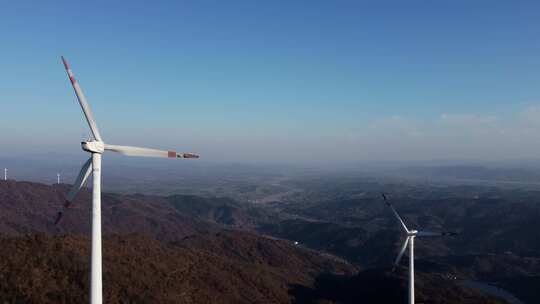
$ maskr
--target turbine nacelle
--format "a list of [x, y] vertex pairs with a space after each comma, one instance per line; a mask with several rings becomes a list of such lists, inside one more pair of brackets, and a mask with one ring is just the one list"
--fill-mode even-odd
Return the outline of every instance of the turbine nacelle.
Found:
[[418, 231], [416, 230], [408, 230], [410, 231], [406, 234], [410, 237], [412, 236], [416, 236], [418, 235]]
[[92, 153], [97, 153], [102, 154], [105, 150], [105, 145], [103, 142], [99, 141], [88, 141], [86, 142], [81, 142], [82, 149], [85, 151]]

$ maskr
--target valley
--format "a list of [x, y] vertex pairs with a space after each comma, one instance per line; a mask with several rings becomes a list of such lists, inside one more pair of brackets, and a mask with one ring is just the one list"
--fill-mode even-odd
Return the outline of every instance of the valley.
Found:
[[[540, 190], [471, 185], [420, 184], [408, 181], [397, 182], [363, 175], [334, 177], [304, 176], [284, 179], [273, 187], [286, 190], [265, 203], [254, 203], [249, 192], [235, 199], [208, 192], [205, 196], [178, 194], [167, 196], [103, 193], [103, 226], [106, 248], [113, 242], [118, 247], [115, 252], [128, 255], [109, 258], [139, 260], [140, 267], [155, 268], [151, 251], [164, 252], [164, 263], [173, 263], [165, 268], [177, 269], [175, 256], [184, 256], [189, 248], [198, 259], [210, 252], [216, 256], [225, 269], [250, 269], [257, 265], [258, 273], [236, 273], [241, 277], [261, 276], [260, 270], [268, 272], [264, 280], [254, 282], [261, 293], [253, 296], [256, 303], [263, 303], [273, 296], [271, 302], [312, 303], [351, 303], [370, 294], [374, 302], [377, 295], [400, 298], [405, 296], [405, 263], [394, 273], [388, 271], [402, 240], [398, 225], [379, 195], [385, 192], [411, 227], [421, 226], [430, 230], [449, 230], [459, 232], [458, 236], [446, 239], [421, 240], [417, 242], [417, 298], [429, 303], [503, 303], [486, 293], [464, 286], [460, 282], [469, 280], [491, 282], [513, 294], [524, 303], [536, 303], [534, 287], [540, 272], [540, 238], [534, 228], [540, 217]], [[62, 204], [68, 185], [47, 185], [28, 182], [0, 181], [0, 231], [4, 247], [49, 246], [61, 251], [44, 251], [43, 259], [58, 263], [53, 255], [66, 254], [72, 256], [69, 268], [77, 265], [80, 286], [84, 286], [85, 251], [88, 247], [90, 192], [84, 188], [59, 225], [53, 226], [52, 220]], [[194, 262], [200, 269], [193, 273], [174, 270], [185, 276], [183, 280], [197, 280], [198, 272], [215, 273], [229, 285], [217, 288], [227, 294], [223, 303], [240, 303], [244, 301], [228, 293], [240, 295], [243, 283], [227, 277], [233, 274], [212, 268], [217, 263]], [[185, 289], [186, 303], [207, 303], [201, 299], [215, 296], [202, 285], [196, 288], [207, 295], [200, 297], [184, 285], [173, 285], [172, 290]], [[149, 247], [140, 253], [120, 246], [126, 242]], [[380, 283], [365, 290], [354, 288], [363, 280]], [[21, 261], [7, 260], [2, 269], [12, 269]], [[459, 300], [448, 295], [452, 289], [460, 291], [454, 294], [465, 297]], [[25, 290], [11, 297], [29, 296]], [[112, 299], [120, 296], [112, 291], [106, 295]], [[299, 256], [294, 265], [288, 264], [294, 256]], [[76, 297], [87, 296], [86, 291], [81, 293]], [[148, 299], [157, 296], [153, 292]], [[46, 273], [52, 269], [39, 270]], [[447, 296], [436, 300], [441, 294]]]

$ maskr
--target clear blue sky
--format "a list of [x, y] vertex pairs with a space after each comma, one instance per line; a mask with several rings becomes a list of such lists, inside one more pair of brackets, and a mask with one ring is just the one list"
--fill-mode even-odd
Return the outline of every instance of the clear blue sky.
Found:
[[3, 1], [0, 10], [0, 90], [2, 155], [39, 151], [78, 153], [80, 139], [88, 131], [59, 57], [66, 55], [93, 109], [104, 140], [112, 143], [151, 146], [197, 152], [209, 159], [264, 161], [337, 159], [342, 160], [451, 158], [477, 157], [482, 158], [533, 157], [540, 145], [536, 137], [540, 127], [540, 1], [465, 1], [27, 1]]

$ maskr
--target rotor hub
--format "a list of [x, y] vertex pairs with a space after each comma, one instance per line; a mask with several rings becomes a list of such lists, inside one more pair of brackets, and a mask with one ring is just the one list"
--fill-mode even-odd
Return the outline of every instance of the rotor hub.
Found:
[[104, 147], [104, 143], [100, 141], [89, 141], [85, 142], [81, 142], [82, 149], [85, 151], [92, 153], [97, 153], [101, 154], [103, 153], [105, 149]]

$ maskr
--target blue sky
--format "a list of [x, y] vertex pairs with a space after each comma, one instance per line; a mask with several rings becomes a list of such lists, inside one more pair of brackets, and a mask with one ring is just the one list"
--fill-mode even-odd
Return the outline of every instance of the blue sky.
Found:
[[537, 1], [154, 1], [2, 1], [0, 13], [1, 57], [0, 88], [2, 156], [36, 151], [78, 153], [78, 143], [88, 132], [59, 58], [61, 54], [67, 57], [93, 109], [104, 140], [112, 143], [148, 146], [198, 152], [210, 160], [288, 161], [416, 159], [447, 158], [526, 158], [535, 156], [540, 143], [536, 138], [540, 125], [540, 6]]

